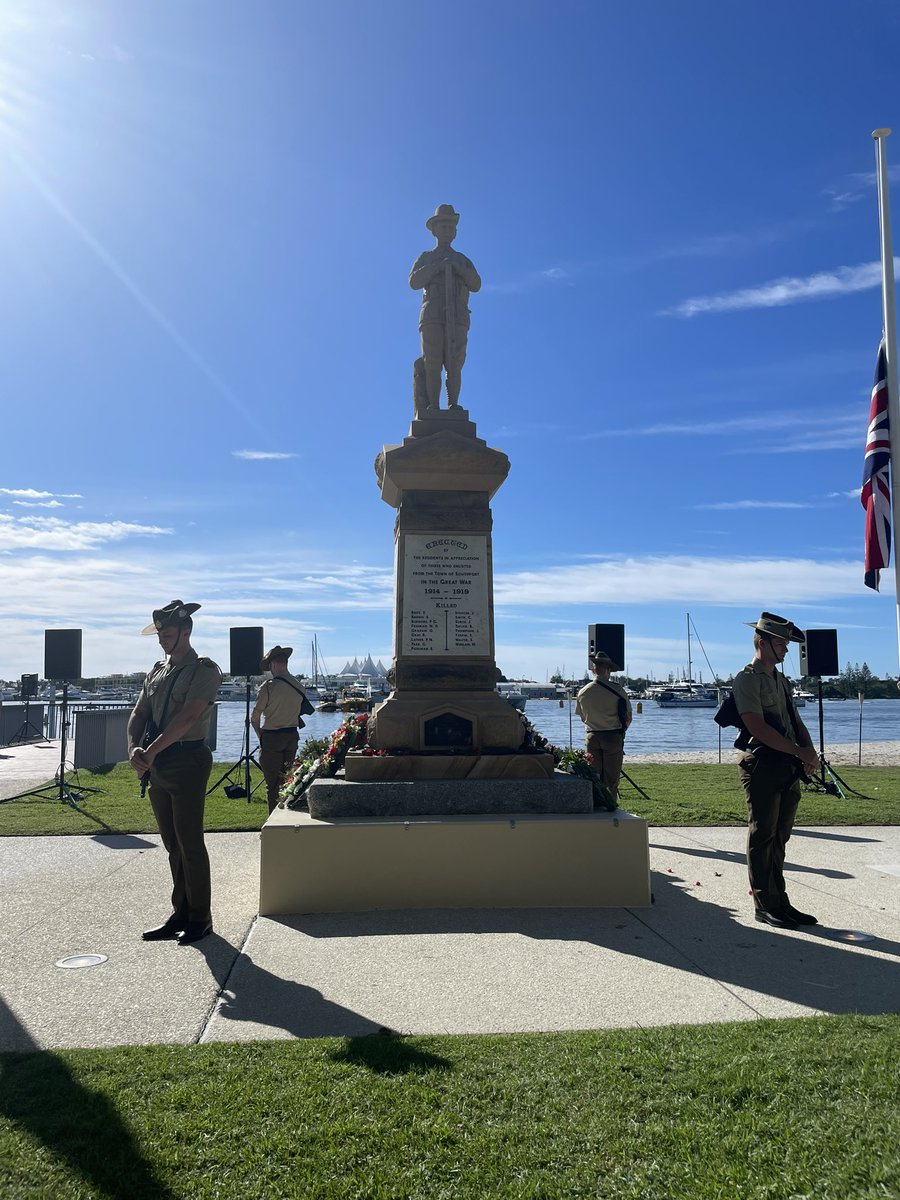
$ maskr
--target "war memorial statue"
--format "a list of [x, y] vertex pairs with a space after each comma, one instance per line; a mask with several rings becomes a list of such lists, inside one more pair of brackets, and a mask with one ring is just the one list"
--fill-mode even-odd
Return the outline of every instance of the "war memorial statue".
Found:
[[[419, 320], [422, 354], [414, 368], [414, 415], [403, 441], [383, 444], [374, 463], [381, 500], [394, 510], [394, 618], [391, 693], [374, 707], [364, 726], [353, 726], [366, 742], [347, 749], [342, 775], [318, 775], [292, 802], [271, 814], [262, 831], [260, 914], [356, 911], [373, 909], [645, 906], [651, 903], [647, 823], [627, 813], [595, 811], [591, 779], [556, 769], [552, 752], [531, 742], [520, 715], [498, 691], [494, 624], [492, 499], [511, 470], [508, 456], [482, 439], [459, 398], [469, 325], [468, 296], [482, 285], [472, 262], [451, 248], [460, 217], [450, 204], [441, 204], [426, 223], [438, 245], [415, 260], [409, 286], [425, 291]], [[441, 409], [442, 371], [446, 371], [448, 406]]]
[[458, 408], [462, 368], [465, 362], [470, 315], [468, 304], [469, 293], [480, 291], [481, 280], [473, 264], [466, 256], [452, 249], [451, 244], [456, 237], [459, 215], [450, 204], [440, 204], [425, 225], [437, 240], [436, 248], [422, 253], [413, 265], [409, 279], [411, 288], [425, 291], [419, 318], [422, 352], [414, 367], [414, 405], [416, 418], [440, 409], [441, 373], [445, 369], [448, 408]]

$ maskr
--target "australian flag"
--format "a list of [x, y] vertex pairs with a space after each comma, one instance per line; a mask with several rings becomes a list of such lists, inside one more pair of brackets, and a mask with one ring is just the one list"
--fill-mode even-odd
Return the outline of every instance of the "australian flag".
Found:
[[874, 385], [872, 391], [865, 454], [861, 502], [866, 512], [865, 531], [865, 585], [878, 591], [880, 571], [889, 565], [891, 542], [891, 502], [889, 476], [891, 456], [888, 404], [887, 369], [885, 344], [882, 340], [878, 354]]

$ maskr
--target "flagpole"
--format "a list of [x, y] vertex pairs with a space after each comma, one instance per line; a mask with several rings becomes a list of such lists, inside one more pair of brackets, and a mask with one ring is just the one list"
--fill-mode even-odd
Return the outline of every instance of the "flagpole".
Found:
[[890, 215], [890, 207], [885, 140], [892, 133], [888, 127], [874, 130], [872, 136], [876, 144], [877, 181], [879, 211], [882, 273], [882, 290], [884, 333], [887, 367], [888, 407], [891, 449], [891, 495], [892, 531], [898, 641], [898, 656], [900, 656], [900, 561], [897, 550], [896, 540], [900, 533], [900, 454], [895, 455], [894, 446], [900, 447], [900, 396], [898, 392], [898, 374], [894, 267]]

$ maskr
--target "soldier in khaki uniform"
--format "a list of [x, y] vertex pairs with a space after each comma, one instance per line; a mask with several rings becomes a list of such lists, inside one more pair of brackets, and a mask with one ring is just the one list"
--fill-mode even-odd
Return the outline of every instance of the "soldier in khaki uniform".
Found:
[[299, 713], [306, 698], [298, 679], [289, 673], [287, 664], [294, 648], [277, 645], [264, 656], [261, 664], [262, 670], [270, 670], [272, 678], [261, 684], [251, 719], [260, 741], [260, 766], [266, 782], [268, 810], [272, 812], [278, 804], [279, 792], [285, 777], [296, 756], [299, 738], [298, 729], [304, 725]]
[[733, 697], [746, 733], [735, 745], [748, 747], [737, 764], [748, 807], [747, 859], [756, 920], [782, 929], [817, 924], [816, 918], [793, 907], [788, 900], [783, 871], [786, 843], [790, 836], [800, 797], [799, 776], [802, 769], [815, 773], [819, 761], [810, 736], [788, 694], [788, 685], [777, 669], [786, 656], [789, 642], [805, 642], [805, 636], [791, 621], [764, 611], [757, 622], [747, 622], [754, 630], [754, 659], [733, 678]]
[[[450, 246], [457, 233], [459, 216], [450, 204], [441, 204], [425, 224], [437, 241], [436, 249], [421, 253], [414, 264], [408, 281], [414, 290], [425, 289], [419, 319], [425, 382], [428, 409], [438, 410], [440, 406], [441, 368], [445, 367], [448, 407], [458, 407], [461, 384], [461, 372], [466, 358], [470, 313], [468, 307], [469, 293], [480, 291], [481, 279], [471, 261]], [[416, 416], [425, 415], [417, 409]]]
[[[200, 657], [189, 643], [193, 625], [191, 616], [201, 605], [175, 600], [153, 612], [153, 622], [141, 632], [145, 635], [155, 634], [168, 658], [155, 664], [147, 676], [128, 723], [129, 762], [140, 778], [149, 773], [149, 797], [169, 859], [173, 883], [172, 914], [162, 925], [143, 932], [144, 940], [177, 939], [181, 945], [197, 941], [213, 932], [210, 907], [211, 886], [209, 860], [204, 841], [204, 810], [206, 789], [212, 765], [212, 755], [206, 743], [213, 705], [222, 676], [212, 659]], [[147, 731], [152, 739], [145, 748], [140, 744]]]
[[586, 749], [593, 759], [595, 767], [612, 796], [617, 797], [624, 756], [624, 737], [633, 715], [630, 701], [625, 692], [619, 685], [610, 681], [611, 672], [622, 670], [604, 651], [598, 651], [592, 657], [589, 664], [596, 679], [580, 690], [576, 699], [576, 712], [586, 726]]

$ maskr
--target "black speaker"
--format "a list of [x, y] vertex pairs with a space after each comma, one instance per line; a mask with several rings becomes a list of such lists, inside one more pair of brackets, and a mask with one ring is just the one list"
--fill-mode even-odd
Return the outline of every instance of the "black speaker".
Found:
[[82, 678], [82, 629], [65, 629], [63, 630], [45, 630], [44, 678], [56, 682], [76, 682]]
[[805, 631], [806, 642], [800, 645], [799, 652], [800, 671], [802, 675], [817, 676], [835, 676], [840, 674], [838, 659], [837, 631], [833, 629], [813, 629]]
[[20, 682], [20, 698], [24, 700], [33, 698], [37, 696], [38, 686], [38, 674], [22, 674]]
[[261, 662], [264, 652], [263, 642], [264, 632], [263, 627], [239, 627], [230, 629], [230, 675], [235, 676], [253, 676], [262, 673]]
[[597, 651], [604, 651], [620, 670], [624, 669], [625, 663], [625, 626], [621, 624], [593, 624], [588, 626], [588, 658]]

